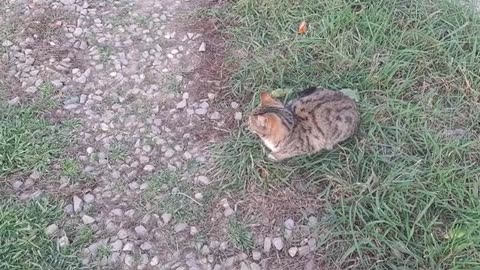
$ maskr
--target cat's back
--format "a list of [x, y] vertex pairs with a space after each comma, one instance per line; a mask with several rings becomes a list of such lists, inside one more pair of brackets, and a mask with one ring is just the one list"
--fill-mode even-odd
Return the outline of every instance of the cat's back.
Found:
[[298, 120], [300, 125], [303, 129], [319, 135], [333, 144], [340, 142], [351, 136], [357, 129], [360, 119], [358, 109], [356, 104], [352, 99], [340, 92], [321, 88], [310, 88], [305, 90], [303, 94], [298, 98], [291, 101], [289, 105], [292, 111]]

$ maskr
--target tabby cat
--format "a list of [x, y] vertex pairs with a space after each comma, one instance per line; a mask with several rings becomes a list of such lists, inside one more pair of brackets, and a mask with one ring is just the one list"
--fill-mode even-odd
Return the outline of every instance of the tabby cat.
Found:
[[266, 92], [262, 92], [260, 96], [261, 102], [260, 106], [251, 113], [248, 120], [249, 129], [258, 136], [271, 151], [269, 158], [276, 160], [281, 160], [300, 155], [317, 153], [323, 149], [330, 150], [336, 145], [352, 136], [359, 126], [360, 118], [356, 103], [341, 92], [329, 90], [317, 87], [311, 87], [303, 91], [298, 98], [292, 100], [285, 105]]

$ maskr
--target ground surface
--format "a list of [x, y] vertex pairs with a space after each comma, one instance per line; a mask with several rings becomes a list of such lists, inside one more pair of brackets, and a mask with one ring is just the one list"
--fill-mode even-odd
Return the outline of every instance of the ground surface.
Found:
[[[0, 2], [0, 200], [0, 269], [73, 269], [235, 269], [246, 270], [269, 269], [476, 269], [480, 260], [478, 184], [480, 180], [479, 107], [480, 19], [471, 11], [445, 1], [377, 1], [351, 5], [342, 0], [273, 1], [249, 0], [221, 3], [198, 0], [129, 0], [113, 1], [55, 0], [12, 1]], [[358, 93], [363, 125], [357, 137], [332, 152], [294, 159], [280, 164], [267, 161], [260, 145], [244, 128], [244, 115], [254, 106], [257, 91], [278, 88], [289, 94], [314, 84], [335, 88], [352, 88]], [[300, 35], [295, 32], [302, 19], [308, 22], [308, 33]]]
[[[242, 107], [237, 103], [223, 101], [222, 74], [217, 71], [222, 63], [221, 46], [213, 33], [215, 21], [190, 17], [211, 3], [199, 1], [88, 1], [62, 0], [58, 1], [12, 1], [2, 4], [2, 106], [10, 106], [3, 119], [10, 126], [3, 138], [7, 156], [3, 156], [2, 173], [6, 185], [2, 190], [3, 197], [29, 201], [41, 197], [52, 197], [58, 202], [64, 201], [65, 217], [52, 219], [48, 211], [39, 215], [47, 234], [60, 251], [66, 245], [72, 249], [60, 263], [48, 265], [53, 268], [146, 269], [268, 269], [268, 256], [275, 260], [274, 247], [263, 247], [264, 238], [254, 239], [242, 222], [234, 218], [237, 207], [227, 195], [219, 192], [209, 170], [211, 162], [210, 147], [242, 119]], [[20, 122], [39, 117], [46, 123], [33, 122], [31, 130], [19, 130], [14, 123], [17, 115], [25, 115]], [[304, 257], [316, 243], [305, 238], [301, 252]], [[22, 269], [22, 260], [5, 261], [3, 267]], [[11, 211], [5, 207], [3, 223], [13, 223]], [[273, 240], [280, 250], [285, 251], [282, 237]], [[81, 264], [77, 265], [69, 259], [68, 254], [81, 257]], [[255, 239], [259, 245], [258, 251], [251, 255]], [[46, 133], [25, 137], [38, 130]], [[55, 248], [45, 256], [55, 256]], [[22, 112], [23, 108], [34, 111], [30, 114]], [[9, 257], [8, 249], [2, 256]], [[6, 234], [15, 239], [6, 229]]]

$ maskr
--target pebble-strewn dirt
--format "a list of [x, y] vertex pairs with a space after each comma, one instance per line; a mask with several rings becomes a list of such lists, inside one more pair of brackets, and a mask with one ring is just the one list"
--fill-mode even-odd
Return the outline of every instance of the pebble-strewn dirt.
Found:
[[[119, 269], [242, 269], [291, 269], [277, 263], [273, 264], [271, 259], [305, 257], [315, 250], [315, 239], [306, 237], [294, 245], [290, 243], [293, 232], [306, 230], [317, 223], [313, 216], [300, 227], [293, 219], [287, 219], [283, 226], [269, 236], [256, 236], [254, 250], [245, 253], [234, 248], [226, 236], [226, 219], [237, 211], [233, 201], [220, 197], [211, 187], [215, 181], [208, 174], [209, 148], [231, 124], [242, 120], [242, 106], [235, 102], [219, 101], [221, 78], [205, 77], [205, 71], [214, 63], [216, 42], [209, 39], [205, 27], [194, 26], [188, 16], [208, 4], [195, 0], [124, 0], [120, 1], [86, 0], [38, 0], [34, 1], [11, 1], [3, 6], [3, 26], [10, 26], [1, 45], [2, 61], [1, 81], [12, 89], [3, 94], [11, 105], [18, 105], [44, 94], [46, 88], [61, 105], [51, 112], [52, 119], [78, 120], [76, 135], [69, 148], [70, 163], [56, 164], [55, 180], [45, 181], [51, 176], [34, 172], [25, 179], [15, 178], [10, 185], [20, 198], [30, 198], [44, 192], [61, 193], [71, 203], [64, 207], [70, 218], [64, 226], [86, 228], [93, 232], [92, 240], [82, 253], [82, 263], [86, 268]], [[305, 269], [316, 269], [313, 260], [305, 260]], [[53, 234], [62, 229], [53, 224], [48, 231]], [[222, 231], [216, 238], [214, 227]]]

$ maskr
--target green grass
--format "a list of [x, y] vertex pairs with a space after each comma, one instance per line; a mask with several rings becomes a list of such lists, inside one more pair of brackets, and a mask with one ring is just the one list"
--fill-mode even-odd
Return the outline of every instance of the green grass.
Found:
[[209, 191], [202, 192], [203, 198], [201, 202], [194, 199], [194, 191], [190, 184], [180, 179], [180, 175], [176, 172], [164, 171], [150, 178], [148, 182], [148, 190], [143, 194], [142, 203], [150, 203], [153, 207], [154, 211], [158, 211], [158, 213], [169, 213], [179, 222], [191, 222], [196, 221], [206, 214], [208, 203], [212, 200]]
[[62, 174], [68, 177], [72, 178], [79, 177], [81, 174], [81, 170], [79, 166], [75, 160], [73, 159], [64, 159], [66, 160], [62, 161]]
[[228, 234], [230, 241], [236, 248], [241, 250], [244, 251], [250, 251], [254, 246], [252, 235], [249, 229], [241, 222], [236, 218], [232, 218], [229, 220], [228, 227]]
[[0, 206], [0, 269], [19, 270], [42, 269], [80, 269], [79, 261], [76, 255], [76, 250], [70, 247], [62, 248], [58, 247], [54, 239], [49, 238], [44, 231], [47, 226], [58, 221], [62, 216], [62, 209], [60, 204], [44, 199], [33, 201], [26, 204], [13, 201], [4, 201]]
[[126, 145], [118, 143], [115, 143], [109, 150], [109, 159], [113, 161], [124, 160], [128, 157], [128, 148]]
[[42, 171], [56, 157], [60, 155], [66, 132], [60, 125], [52, 123], [45, 119], [41, 112], [38, 108], [33, 106], [15, 107], [0, 104], [0, 177], [5, 176], [23, 170], [37, 169]]
[[[435, 0], [375, 0], [353, 3], [345, 0], [238, 0], [214, 15], [229, 26], [224, 28], [229, 36], [228, 45], [239, 57], [230, 59], [233, 69], [231, 88], [238, 98], [254, 96], [251, 107], [255, 106], [260, 90], [300, 89], [316, 84], [335, 89], [349, 88], [358, 91], [362, 116], [361, 130], [357, 136], [334, 150], [307, 157], [300, 157], [281, 163], [272, 163], [266, 160], [259, 141], [243, 129], [224, 144], [217, 147], [217, 164], [221, 175], [225, 176], [224, 188], [240, 190], [250, 181], [278, 185], [299, 177], [307, 184], [324, 190], [318, 196], [326, 200], [326, 216], [321, 219], [321, 231], [317, 245], [329, 269], [475, 269], [480, 268], [480, 165], [480, 142], [479, 137], [480, 101], [480, 16], [471, 8], [460, 6], [461, 1]], [[297, 27], [303, 19], [308, 22], [308, 32], [304, 35], [297, 35]], [[457, 138], [445, 135], [455, 129], [462, 129], [466, 135]]]

